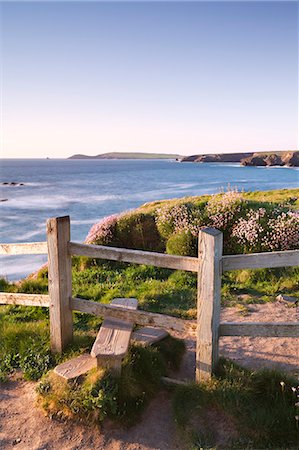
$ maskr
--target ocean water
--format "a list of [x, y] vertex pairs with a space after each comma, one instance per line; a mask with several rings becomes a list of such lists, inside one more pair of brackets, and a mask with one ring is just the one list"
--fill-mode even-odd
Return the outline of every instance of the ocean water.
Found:
[[[83, 242], [92, 224], [105, 216], [134, 208], [146, 202], [162, 199], [177, 198], [192, 195], [216, 193], [229, 185], [242, 190], [262, 190], [299, 187], [299, 170], [294, 168], [245, 167], [235, 164], [204, 163], [206, 164], [184, 163], [167, 160], [25, 160], [1, 160], [0, 182], [11, 182], [24, 183], [24, 186], [15, 186], [1, 185], [0, 200], [8, 199], [0, 202], [0, 243], [46, 241], [45, 227], [47, 218], [58, 216], [71, 215], [71, 237], [73, 241]], [[11, 280], [15, 280], [27, 275], [35, 270], [46, 261], [46, 256], [38, 255], [0, 257], [0, 274]]]

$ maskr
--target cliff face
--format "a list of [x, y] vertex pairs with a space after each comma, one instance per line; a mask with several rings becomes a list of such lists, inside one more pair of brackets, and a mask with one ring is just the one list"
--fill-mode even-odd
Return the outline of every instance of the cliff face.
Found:
[[282, 166], [299, 167], [299, 151], [285, 151], [283, 152], [274, 152], [258, 153], [260, 152], [252, 153], [237, 153], [215, 154], [195, 155], [184, 157], [179, 161], [183, 162], [194, 162], [201, 163], [205, 162], [234, 163], [240, 163], [246, 166]]
[[241, 164], [247, 166], [280, 166], [299, 167], [299, 151], [285, 151], [287, 152], [264, 153], [258, 154], [260, 153], [255, 153], [250, 157], [245, 158], [241, 160]]
[[184, 162], [237, 162], [241, 162], [242, 159], [245, 158], [249, 157], [253, 155], [253, 153], [227, 153], [225, 154], [210, 154], [198, 155], [194, 155], [187, 157], [182, 158], [181, 161]]

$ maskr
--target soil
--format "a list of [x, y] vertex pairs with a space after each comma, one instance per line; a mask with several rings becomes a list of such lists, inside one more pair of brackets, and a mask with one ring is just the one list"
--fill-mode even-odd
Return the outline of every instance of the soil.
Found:
[[[22, 450], [85, 450], [94, 449], [117, 450], [182, 450], [187, 449], [187, 444], [181, 440], [178, 434], [172, 416], [170, 393], [162, 389], [145, 411], [139, 423], [128, 429], [120, 428], [111, 423], [105, 423], [104, 427], [88, 426], [81, 423], [63, 422], [52, 420], [44, 415], [41, 409], [37, 408], [35, 391], [36, 383], [23, 381], [19, 375], [8, 382], [0, 385], [0, 450], [7, 450], [13, 449]], [[222, 337], [219, 342], [220, 354], [252, 369], [263, 367], [275, 367], [299, 376], [299, 352], [298, 341], [294, 338]], [[249, 305], [244, 309], [232, 308], [226, 308], [222, 310], [221, 321], [256, 322], [293, 322], [299, 320], [299, 312], [297, 308], [277, 302], [261, 305]], [[187, 349], [180, 372], [172, 376], [183, 379], [192, 379], [194, 375], [195, 359], [195, 343], [194, 336], [184, 336]], [[223, 435], [227, 434], [227, 426], [223, 426]], [[223, 441], [224, 436], [219, 436], [219, 441]]]

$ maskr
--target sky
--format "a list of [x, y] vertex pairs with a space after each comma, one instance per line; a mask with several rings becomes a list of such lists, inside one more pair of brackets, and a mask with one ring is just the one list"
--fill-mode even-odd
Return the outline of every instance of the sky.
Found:
[[76, 153], [92, 155], [113, 151], [178, 153], [184, 155], [204, 153], [298, 149], [298, 2], [292, 2], [85, 2], [23, 2], [1, 2], [1, 18], [2, 102], [1, 157], [9, 158], [66, 157]]

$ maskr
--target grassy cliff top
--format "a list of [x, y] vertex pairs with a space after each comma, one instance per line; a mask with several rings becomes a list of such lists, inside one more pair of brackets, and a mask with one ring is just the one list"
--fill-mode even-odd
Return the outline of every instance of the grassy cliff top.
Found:
[[[276, 203], [278, 204], [290, 202], [290, 207], [293, 209], [299, 209], [299, 188], [292, 189], [284, 189], [264, 191], [254, 191], [244, 192], [243, 196], [246, 200], [256, 202], [263, 202]], [[213, 195], [202, 195], [200, 196], [194, 196], [179, 198], [163, 200], [159, 200], [143, 204], [138, 210], [140, 210], [143, 212], [151, 212], [158, 208], [162, 206], [173, 206], [188, 202], [193, 203], [196, 205], [203, 202], [207, 202]]]
[[105, 153], [93, 156], [78, 154], [73, 155], [67, 159], [175, 159], [180, 157], [180, 155], [176, 154], [154, 153], [129, 152], [108, 152], [110, 153]]

